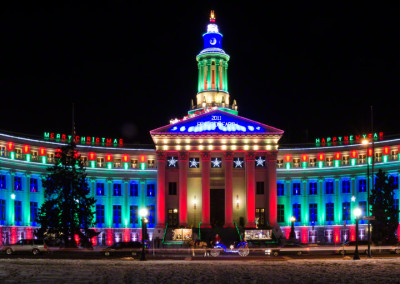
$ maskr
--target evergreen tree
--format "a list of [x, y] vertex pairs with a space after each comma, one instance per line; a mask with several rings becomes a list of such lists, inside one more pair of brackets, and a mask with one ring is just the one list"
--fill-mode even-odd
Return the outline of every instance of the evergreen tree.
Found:
[[93, 208], [96, 201], [93, 197], [88, 197], [90, 190], [86, 178], [86, 173], [84, 164], [75, 148], [74, 144], [63, 147], [57, 151], [55, 157], [55, 164], [47, 169], [49, 173], [43, 180], [45, 201], [40, 208], [38, 215], [38, 221], [42, 227], [35, 233], [40, 237], [53, 240], [68, 247], [74, 247], [77, 245], [75, 241], [75, 235], [78, 235], [82, 246], [91, 247], [91, 238], [98, 234], [91, 228], [94, 223], [94, 215]]
[[392, 176], [389, 177], [380, 169], [376, 176], [376, 181], [374, 189], [371, 191], [370, 200], [371, 212], [374, 217], [375, 215], [375, 220], [371, 221], [372, 227], [371, 237], [374, 243], [381, 242], [384, 244], [391, 244], [397, 241], [396, 233], [399, 223], [398, 219], [399, 217], [399, 210], [395, 208], [394, 199], [394, 188], [395, 190], [394, 179]]

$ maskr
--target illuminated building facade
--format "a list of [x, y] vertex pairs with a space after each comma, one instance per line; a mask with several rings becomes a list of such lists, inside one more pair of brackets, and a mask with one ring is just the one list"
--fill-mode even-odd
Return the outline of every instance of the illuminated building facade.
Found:
[[[198, 68], [198, 92], [187, 117], [172, 120], [170, 124], [150, 131], [155, 146], [125, 147], [120, 139], [95, 137], [77, 137], [78, 150], [86, 164], [91, 193], [96, 199], [96, 228], [101, 234], [92, 241], [97, 245], [107, 245], [118, 241], [137, 240], [141, 238], [141, 225], [138, 210], [146, 206], [150, 211], [149, 236], [162, 236], [165, 226], [206, 227], [215, 226], [232, 227], [236, 223], [247, 227], [279, 225], [285, 236], [290, 234], [290, 217], [296, 216], [295, 229], [297, 238], [303, 242], [337, 243], [355, 238], [355, 231], [353, 209], [360, 206], [365, 214], [367, 203], [367, 165], [375, 161], [375, 170], [382, 169], [394, 177], [397, 185], [400, 163], [399, 151], [400, 139], [384, 140], [382, 135], [377, 135], [374, 149], [348, 137], [321, 138], [317, 146], [305, 148], [279, 148], [279, 140], [283, 134], [282, 130], [239, 116], [237, 103], [229, 97], [227, 72], [229, 57], [222, 48], [222, 37], [212, 15], [204, 37], [204, 48], [196, 57]], [[68, 141], [68, 135], [46, 132], [43, 139], [33, 139], [21, 136], [0, 134], [0, 225], [1, 243], [12, 243], [22, 238], [31, 238], [36, 227], [35, 215], [45, 199], [41, 179], [46, 173], [46, 169], [54, 160], [54, 152]], [[361, 221], [360, 237], [365, 239], [366, 229], [365, 222]], [[395, 200], [398, 207], [399, 194], [396, 188]]]

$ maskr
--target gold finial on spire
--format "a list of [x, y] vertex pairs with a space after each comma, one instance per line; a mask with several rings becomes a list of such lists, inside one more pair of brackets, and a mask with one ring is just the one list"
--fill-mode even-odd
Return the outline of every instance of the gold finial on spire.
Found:
[[210, 17], [210, 22], [215, 22], [215, 17], [214, 10], [211, 10]]

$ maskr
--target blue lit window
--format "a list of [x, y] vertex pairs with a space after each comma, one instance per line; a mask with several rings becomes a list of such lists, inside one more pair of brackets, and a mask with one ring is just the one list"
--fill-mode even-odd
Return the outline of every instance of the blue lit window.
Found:
[[334, 203], [326, 203], [326, 221], [334, 221]]
[[122, 185], [120, 184], [115, 184], [117, 183], [113, 184], [113, 195], [116, 196], [121, 196], [122, 194], [122, 189], [121, 191]]
[[38, 203], [36, 202], [30, 202], [30, 222], [37, 222], [38, 208]]
[[30, 192], [38, 192], [38, 180], [35, 178], [30, 178]]
[[100, 224], [104, 223], [105, 213], [104, 214], [105, 208], [105, 206], [100, 204], [97, 204], [96, 207], [96, 223]]
[[394, 179], [393, 180], [394, 189], [398, 189], [399, 188], [398, 185], [398, 176], [396, 175], [390, 175], [390, 178]]
[[365, 201], [360, 201], [359, 204], [360, 210], [361, 208], [362, 213], [361, 217], [366, 216], [367, 206], [367, 202]]
[[277, 195], [280, 196], [284, 196], [284, 184], [282, 183], [277, 183]]
[[309, 206], [309, 210], [310, 222], [317, 222], [317, 203], [310, 203]]
[[6, 201], [4, 199], [0, 199], [0, 221], [5, 221], [6, 219]]
[[139, 184], [131, 183], [130, 186], [130, 196], [138, 196], [138, 194]]
[[351, 217], [351, 211], [350, 202], [343, 202], [342, 207], [342, 212], [343, 220], [345, 221], [349, 221]]
[[350, 193], [350, 180], [343, 180], [342, 183], [342, 193]]
[[[398, 211], [399, 211], [399, 199], [394, 199], [394, 209]], [[398, 212], [397, 214], [399, 214]]]
[[301, 187], [300, 189], [301, 184], [299, 183], [293, 183], [293, 195], [301, 195]]
[[324, 193], [329, 194], [333, 194], [334, 192], [334, 182], [332, 181], [326, 181], [325, 186], [325, 190], [326, 192]]
[[18, 222], [22, 221], [22, 202], [20, 201], [14, 201], [14, 213], [15, 221]]
[[309, 194], [312, 195], [316, 195], [318, 191], [317, 188], [317, 182], [310, 182], [309, 185]]
[[113, 205], [113, 223], [116, 224], [121, 224], [121, 205]]
[[105, 195], [104, 184], [105, 183], [96, 183], [96, 194], [100, 196], [101, 196]]
[[138, 206], [135, 205], [131, 205], [130, 208], [130, 222], [131, 224], [138, 223]]
[[293, 216], [296, 218], [296, 222], [301, 222], [301, 204], [293, 204]]
[[22, 191], [22, 181], [21, 177], [19, 177], [15, 176], [14, 179], [14, 187], [15, 191]]
[[277, 221], [280, 222], [284, 222], [284, 205], [282, 204], [278, 204], [277, 207]]
[[0, 175], [0, 189], [6, 189], [6, 175]]
[[359, 182], [359, 192], [366, 192], [366, 179], [360, 179]]
[[147, 196], [150, 197], [154, 197], [155, 195], [155, 184], [147, 184]]
[[154, 224], [155, 222], [155, 206], [153, 205], [149, 205], [151, 206], [147, 206], [147, 207], [149, 214], [148, 218], [149, 222], [149, 223]]

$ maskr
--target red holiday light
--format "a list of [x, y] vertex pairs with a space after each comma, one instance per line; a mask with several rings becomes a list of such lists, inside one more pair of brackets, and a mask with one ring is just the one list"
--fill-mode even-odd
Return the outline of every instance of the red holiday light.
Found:
[[336, 152], [335, 154], [335, 158], [336, 160], [340, 160], [341, 156], [341, 152]]
[[285, 158], [285, 159], [287, 163], [290, 162], [291, 158], [291, 156], [290, 155], [286, 155]]
[[13, 142], [9, 142], [8, 141], [7, 146], [8, 151], [13, 151], [14, 147], [14, 143]]
[[141, 163], [145, 162], [145, 155], [141, 155], [140, 157], [140, 161]]
[[96, 154], [94, 152], [90, 152], [89, 155], [89, 160], [91, 160], [91, 161], [95, 160], [96, 156]]
[[384, 147], [383, 150], [384, 155], [389, 155], [389, 151], [390, 151], [389, 147]]
[[122, 156], [123, 163], [124, 162], [128, 162], [129, 160], [129, 155], [125, 154]]
[[368, 157], [372, 157], [373, 155], [373, 150], [372, 149], [368, 149]]
[[307, 162], [307, 155], [305, 154], [302, 155], [302, 160], [303, 162]]
[[320, 153], [319, 155], [318, 153], [318, 160], [320, 161], [324, 161], [324, 153]]
[[110, 154], [106, 154], [106, 161], [109, 162], [112, 160], [112, 155]]
[[42, 146], [39, 150], [39, 152], [41, 156], [45, 156], [46, 152], [46, 149], [43, 147]]
[[23, 150], [24, 154], [28, 154], [30, 150], [30, 146], [28, 145], [24, 145]]
[[357, 158], [357, 152], [358, 151], [355, 150], [351, 151], [351, 158]]

